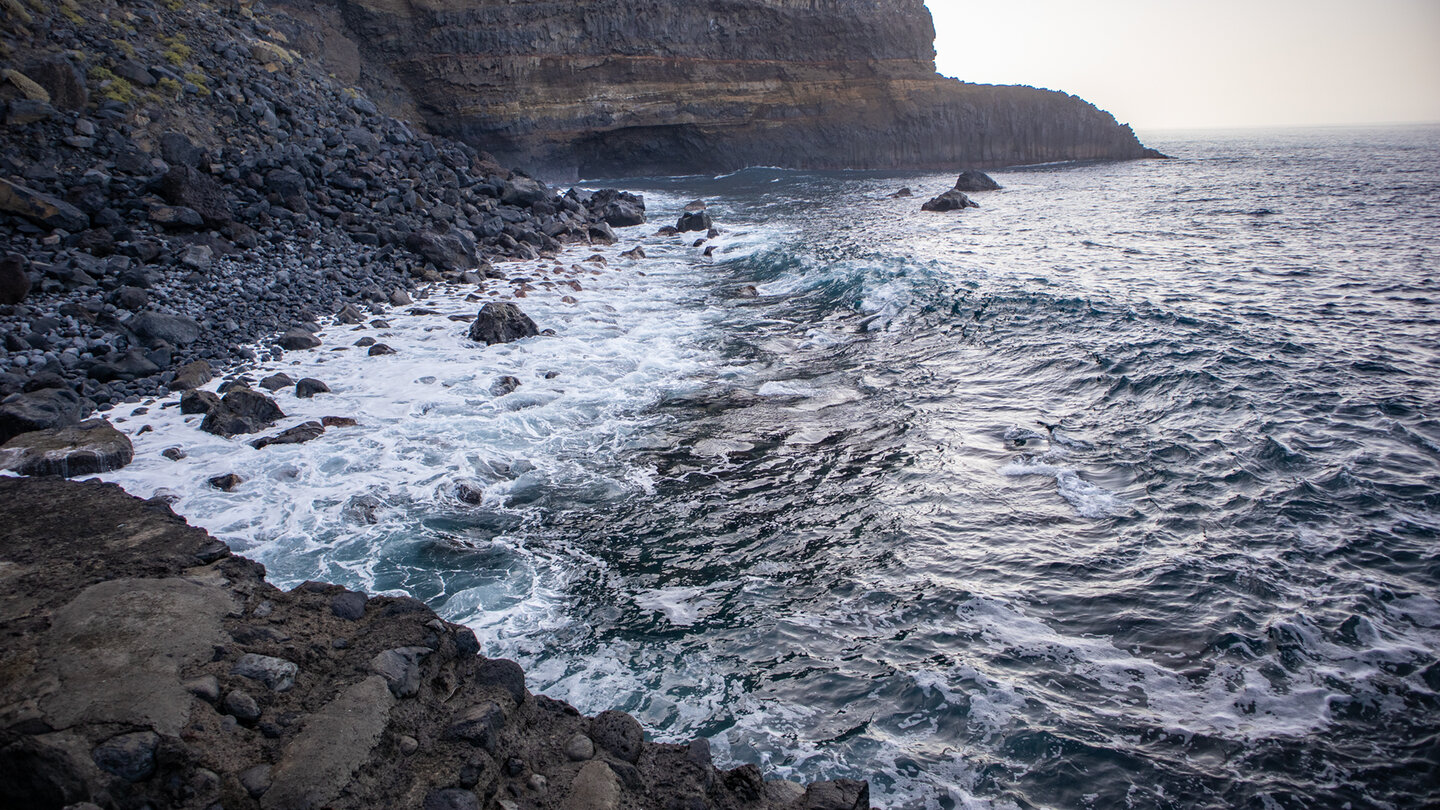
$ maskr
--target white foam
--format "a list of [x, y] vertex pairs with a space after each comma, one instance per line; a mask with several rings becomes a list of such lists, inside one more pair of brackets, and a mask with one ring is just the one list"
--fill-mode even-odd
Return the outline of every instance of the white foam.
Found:
[[1123, 513], [1128, 507], [1122, 498], [1098, 485], [1084, 480], [1075, 470], [1044, 461], [1027, 458], [1012, 460], [1000, 468], [1000, 474], [1011, 477], [1040, 476], [1053, 478], [1056, 482], [1057, 491], [1083, 518], [1103, 518]]

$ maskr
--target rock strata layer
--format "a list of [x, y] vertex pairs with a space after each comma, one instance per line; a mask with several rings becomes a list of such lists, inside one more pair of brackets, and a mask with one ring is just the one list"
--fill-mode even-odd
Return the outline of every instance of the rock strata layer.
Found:
[[157, 502], [134, 499], [112, 484], [0, 477], [0, 739], [0, 807], [58, 809], [88, 802], [106, 808], [212, 808], [272, 810], [295, 808], [581, 808], [868, 809], [866, 783], [842, 780], [803, 786], [765, 779], [753, 764], [722, 772], [713, 767], [705, 740], [679, 746], [646, 742], [635, 718], [613, 710], [589, 719], [565, 703], [528, 692], [519, 665], [483, 656], [471, 630], [442, 621], [422, 603], [407, 597], [370, 597], [336, 586], [310, 581], [286, 593], [265, 582], [263, 567], [237, 555]]
[[939, 76], [934, 68], [934, 26], [923, 0], [733, 0], [721, 4], [675, 0], [585, 0], [579, 3], [515, 2], [511, 0], [420, 0], [400, 4], [383, 0], [286, 0], [295, 17], [307, 22], [289, 33], [296, 46], [326, 58], [337, 75], [351, 75], [395, 114], [419, 116], [433, 132], [455, 136], [522, 165], [585, 176], [726, 171], [756, 165], [819, 169], [980, 168], [1053, 161], [1139, 158], [1148, 155], [1129, 128], [1081, 99], [1048, 90], [969, 84]]

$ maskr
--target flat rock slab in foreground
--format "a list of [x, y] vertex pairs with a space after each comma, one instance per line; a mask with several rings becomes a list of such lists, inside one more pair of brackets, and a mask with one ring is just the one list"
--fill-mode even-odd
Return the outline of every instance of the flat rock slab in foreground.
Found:
[[518, 665], [477, 655], [479, 645], [470, 630], [443, 622], [421, 603], [406, 597], [370, 597], [314, 581], [284, 593], [265, 582], [263, 569], [177, 517], [163, 503], [135, 500], [113, 485], [48, 478], [0, 478], [0, 746], [0, 807], [57, 808], [88, 801], [105, 808], [135, 807], [252, 810], [411, 808], [712, 808], [716, 810], [863, 810], [869, 806], [866, 784], [842, 780], [809, 786], [765, 780], [754, 765], [718, 772], [703, 740], [686, 746], [644, 743], [638, 723], [618, 711], [587, 719], [564, 703], [528, 693]]

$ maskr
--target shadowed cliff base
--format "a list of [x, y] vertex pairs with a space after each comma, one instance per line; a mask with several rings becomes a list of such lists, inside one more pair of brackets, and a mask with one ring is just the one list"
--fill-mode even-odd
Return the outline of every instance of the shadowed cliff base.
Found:
[[424, 0], [402, 5], [376, 0], [284, 0], [294, 20], [291, 41], [323, 57], [341, 79], [362, 84], [394, 114], [415, 117], [436, 133], [457, 137], [515, 164], [563, 176], [711, 173], [761, 165], [808, 169], [941, 169], [1159, 157], [1109, 114], [1068, 94], [1028, 87], [974, 85], [939, 76], [934, 69], [934, 27], [922, 0], [842, 0], [824, 5], [798, 0], [739, 0], [719, 6], [663, 0], [588, 0], [578, 3]]

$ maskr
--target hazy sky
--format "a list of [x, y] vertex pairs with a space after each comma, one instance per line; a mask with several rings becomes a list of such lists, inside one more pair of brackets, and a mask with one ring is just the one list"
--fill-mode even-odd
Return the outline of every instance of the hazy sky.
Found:
[[1141, 129], [1205, 127], [1440, 121], [1440, 0], [994, 0], [926, 0], [935, 18], [939, 72], [969, 81], [1049, 87], [1079, 95]]

